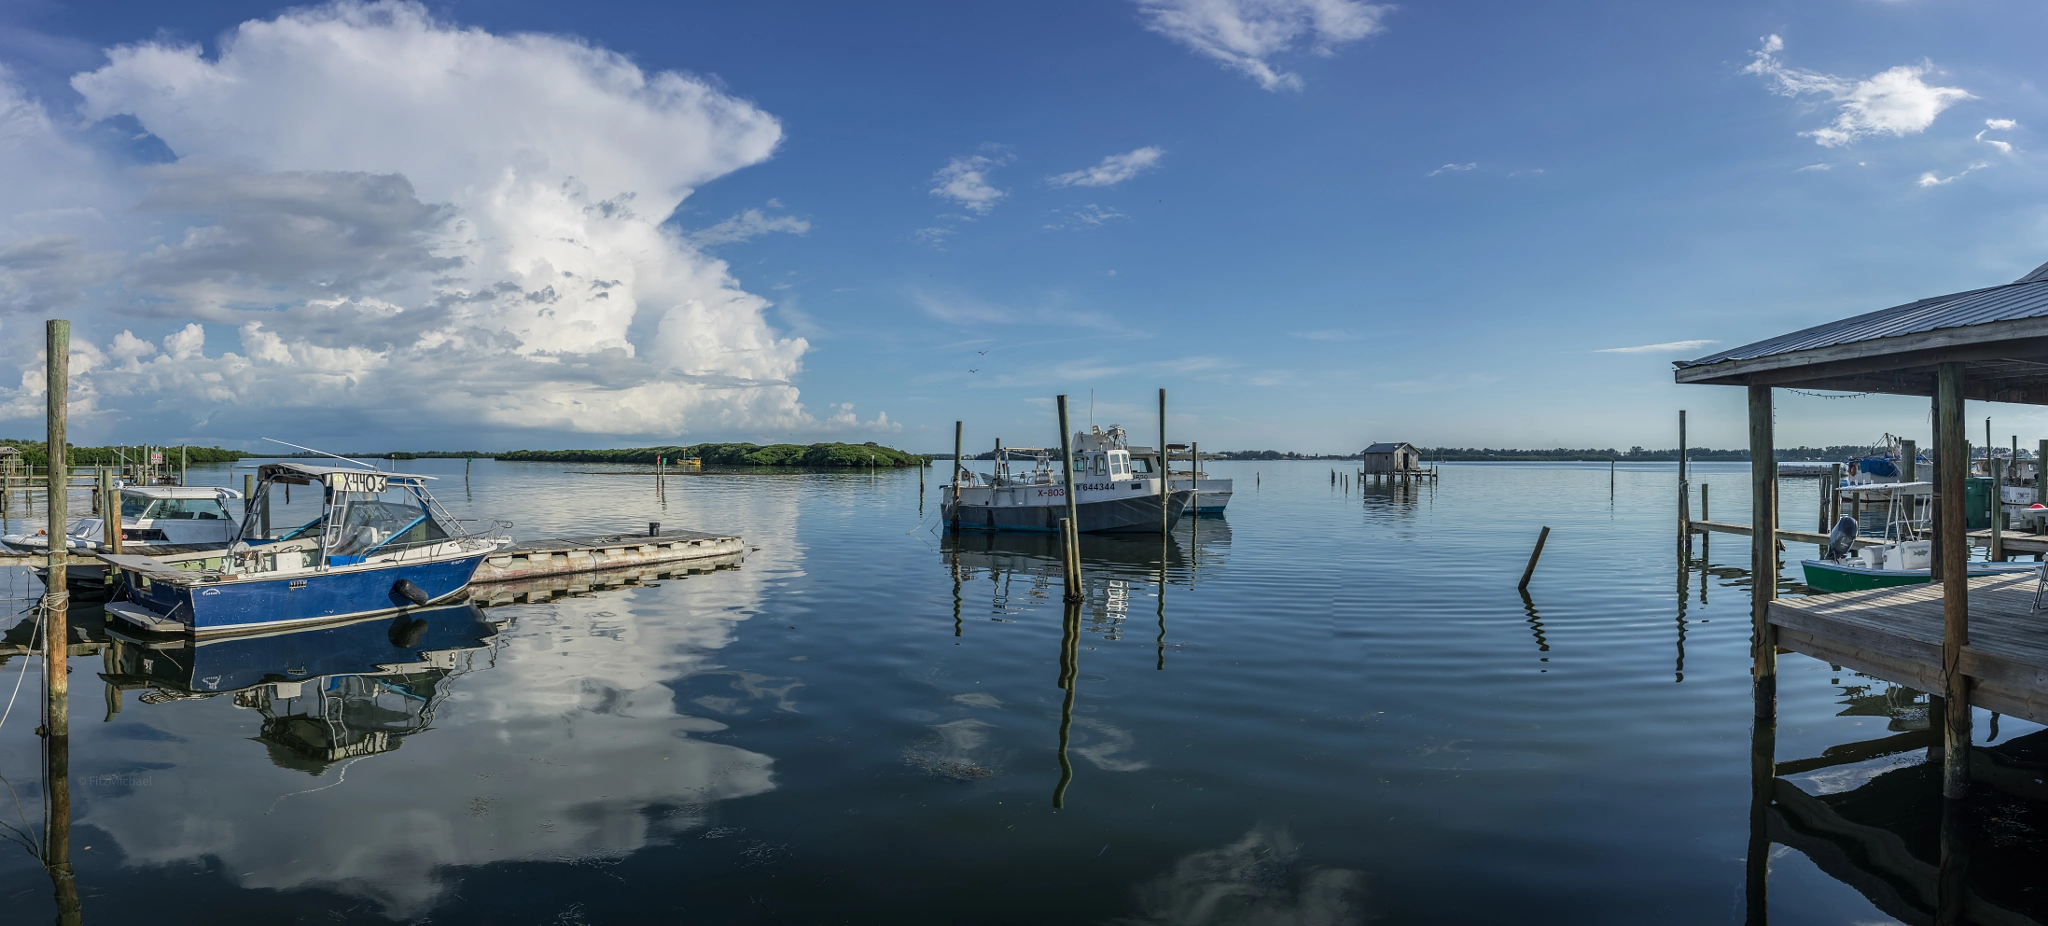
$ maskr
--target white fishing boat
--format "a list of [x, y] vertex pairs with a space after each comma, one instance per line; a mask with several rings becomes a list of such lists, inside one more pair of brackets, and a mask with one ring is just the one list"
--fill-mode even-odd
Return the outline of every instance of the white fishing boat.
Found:
[[[956, 530], [1057, 532], [1059, 521], [1067, 517], [1066, 476], [1056, 463], [1059, 450], [1042, 448], [999, 448], [994, 473], [978, 474], [959, 469], [954, 484], [943, 487], [942, 516]], [[1080, 533], [1160, 530], [1161, 476], [1135, 473], [1123, 428], [1075, 434], [1074, 468], [1075, 512]], [[1193, 491], [1172, 490], [1166, 499], [1169, 530], [1193, 502]]]
[[[1174, 473], [1170, 476], [1172, 489], [1187, 490], [1196, 493], [1194, 510], [1203, 515], [1223, 514], [1233, 494], [1234, 480], [1229, 477], [1212, 477], [1200, 471], [1199, 461], [1195, 461], [1190, 468], [1193, 472]], [[1133, 446], [1129, 448], [1135, 473], [1145, 476], [1164, 471], [1169, 467], [1162, 462], [1158, 449], [1147, 446]], [[1170, 445], [1169, 452], [1182, 452], [1188, 449], [1181, 445]]]

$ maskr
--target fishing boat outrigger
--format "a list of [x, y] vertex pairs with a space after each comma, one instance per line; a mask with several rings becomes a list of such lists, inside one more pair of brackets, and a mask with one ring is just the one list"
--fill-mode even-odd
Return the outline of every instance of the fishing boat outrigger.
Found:
[[[201, 635], [287, 628], [394, 612], [453, 600], [466, 589], [480, 561], [499, 546], [496, 529], [483, 536], [469, 534], [425, 489], [430, 476], [377, 471], [371, 468], [287, 462], [260, 466], [258, 490], [248, 505], [237, 537], [220, 555], [192, 561], [102, 553], [98, 557], [121, 575], [121, 600], [107, 605], [107, 616], [147, 631]], [[273, 516], [289, 509], [275, 503], [276, 487], [319, 486], [318, 515], [297, 526], [272, 530]]]

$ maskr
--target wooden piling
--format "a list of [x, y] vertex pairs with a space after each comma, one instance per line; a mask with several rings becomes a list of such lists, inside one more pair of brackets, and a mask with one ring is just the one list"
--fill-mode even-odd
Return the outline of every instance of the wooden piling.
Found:
[[1074, 481], [1074, 460], [1072, 454], [1067, 395], [1059, 395], [1056, 399], [1064, 477], [1064, 489], [1069, 525], [1065, 530], [1064, 544], [1070, 552], [1067, 562], [1065, 596], [1068, 601], [1082, 601], [1082, 583], [1078, 565], [1078, 512]]
[[963, 450], [963, 422], [956, 420], [955, 427], [955, 451], [953, 456], [954, 472], [952, 481], [954, 494], [953, 516], [950, 522], [951, 529], [957, 532], [959, 528], [960, 506], [959, 502], [960, 496], [961, 475], [964, 471]]
[[1170, 500], [1170, 469], [1166, 439], [1167, 394], [1165, 388], [1159, 388], [1159, 448], [1161, 469], [1160, 478], [1160, 530], [1162, 539], [1169, 534], [1171, 525], [1169, 504]]
[[1988, 555], [1991, 560], [1997, 562], [2005, 561], [2002, 538], [2001, 522], [2003, 515], [2002, 493], [2004, 462], [1991, 458], [1986, 461], [1992, 480], [1992, 497], [1990, 502]]
[[1678, 533], [1677, 537], [1679, 550], [1681, 557], [1689, 547], [1691, 534], [1690, 527], [1689, 504], [1690, 492], [1687, 459], [1687, 412], [1680, 409], [1678, 421]]
[[1937, 450], [1937, 474], [1940, 492], [1948, 499], [1940, 507], [1940, 527], [1947, 540], [1940, 552], [1944, 564], [1942, 671], [1944, 701], [1942, 794], [1947, 799], [1961, 799], [1967, 795], [1971, 723], [1969, 696], [1970, 679], [1961, 671], [1960, 658], [1969, 641], [1966, 507], [1962, 504], [1967, 468], [1967, 446], [1962, 424], [1964, 409], [1964, 364], [1957, 362], [1940, 363], [1936, 401], [1941, 409]]
[[51, 823], [45, 835], [45, 863], [57, 884], [61, 907], [63, 885], [70, 882], [69, 843], [70, 798], [68, 774], [68, 651], [71, 638], [68, 610], [66, 523], [67, 519], [68, 451], [67, 447], [69, 320], [53, 319], [46, 322], [47, 445], [51, 476], [48, 482], [48, 569], [44, 599], [44, 625], [46, 797], [46, 812]]
[[1776, 596], [1778, 566], [1777, 551], [1776, 470], [1771, 386], [1751, 383], [1748, 387], [1748, 405], [1752, 487], [1752, 662], [1756, 717], [1775, 720], [1777, 653], [1776, 631], [1768, 619], [1768, 606]]
[[2041, 504], [2048, 504], [2048, 438], [2038, 442], [2036, 464], [2037, 464], [2035, 502]]
[[1901, 439], [1900, 444], [1901, 451], [1900, 480], [1904, 482], [1917, 481], [1917, 445], [1915, 441]]
[[1550, 529], [1547, 525], [1542, 527], [1528, 563], [1518, 585], [1518, 590], [1526, 591], [1547, 541]]
[[1832, 530], [1834, 524], [1838, 522], [1841, 514], [1840, 507], [1841, 480], [1843, 467], [1839, 462], [1831, 465], [1828, 496], [1829, 502], [1829, 518], [1827, 530]]

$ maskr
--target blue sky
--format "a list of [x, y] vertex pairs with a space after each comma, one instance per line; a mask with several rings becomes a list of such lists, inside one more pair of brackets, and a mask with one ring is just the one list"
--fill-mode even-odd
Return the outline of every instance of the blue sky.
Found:
[[[31, 371], [43, 316], [72, 316], [94, 351], [78, 438], [242, 444], [264, 434], [360, 446], [590, 446], [681, 440], [852, 439], [937, 450], [965, 418], [972, 442], [1051, 440], [1050, 396], [1096, 397], [1096, 420], [1152, 432], [1154, 389], [1171, 390], [1176, 435], [1212, 446], [1339, 451], [1379, 439], [1485, 446], [1670, 446], [1676, 409], [1691, 408], [1696, 445], [1743, 442], [1740, 391], [1672, 385], [1669, 362], [1900, 301], [2015, 279], [2048, 258], [2042, 199], [2038, 4], [1863, 0], [1791, 4], [1366, 4], [1336, 0], [1150, 0], [1016, 5], [676, 4], [469, 2], [411, 7], [15, 3], [0, 11], [0, 65], [14, 101], [10, 176], [40, 178], [0, 200], [0, 349]], [[1781, 403], [1781, 440], [1822, 444], [1925, 431], [1924, 400], [1788, 398]], [[34, 432], [42, 399], [26, 386], [7, 393], [0, 430]], [[2048, 415], [1997, 407], [2000, 433], [2048, 433]]]

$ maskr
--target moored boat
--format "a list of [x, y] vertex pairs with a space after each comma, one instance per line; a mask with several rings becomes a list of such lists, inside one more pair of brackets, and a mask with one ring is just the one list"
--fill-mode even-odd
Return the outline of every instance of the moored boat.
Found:
[[[1194, 492], [1196, 497], [1192, 510], [1202, 515], [1218, 515], [1223, 514], [1233, 494], [1234, 480], [1228, 477], [1212, 477], [1200, 470], [1200, 461], [1192, 461], [1189, 473], [1170, 473], [1170, 486], [1176, 490], [1188, 490]], [[1135, 473], [1141, 476], [1169, 471], [1171, 465], [1161, 458], [1159, 450], [1146, 446], [1129, 446]], [[1186, 450], [1182, 445], [1177, 444], [1167, 447], [1169, 454]]]
[[[957, 530], [1057, 532], [1059, 521], [1067, 517], [1066, 477], [1053, 462], [1059, 451], [1040, 448], [1000, 448], [993, 474], [975, 474], [960, 470], [954, 484], [943, 487], [942, 516]], [[1135, 473], [1122, 427], [1075, 435], [1088, 449], [1075, 449], [1073, 478], [1075, 511], [1081, 533], [1160, 530], [1161, 476]], [[1194, 492], [1174, 489], [1166, 499], [1168, 528], [1175, 524], [1193, 501]], [[1022, 469], [1012, 465], [1019, 459], [1026, 464]]]
[[[107, 605], [108, 617], [148, 631], [202, 635], [278, 629], [366, 617], [455, 600], [466, 589], [479, 563], [499, 545], [494, 537], [469, 535], [425, 490], [429, 476], [382, 472], [373, 469], [291, 462], [266, 464], [258, 470], [259, 487], [237, 537], [219, 556], [184, 562], [138, 554], [99, 553], [99, 558], [121, 574], [123, 599]], [[276, 488], [291, 486], [318, 486], [317, 516], [295, 527], [271, 529], [277, 514], [290, 515], [292, 509], [276, 504]]]

